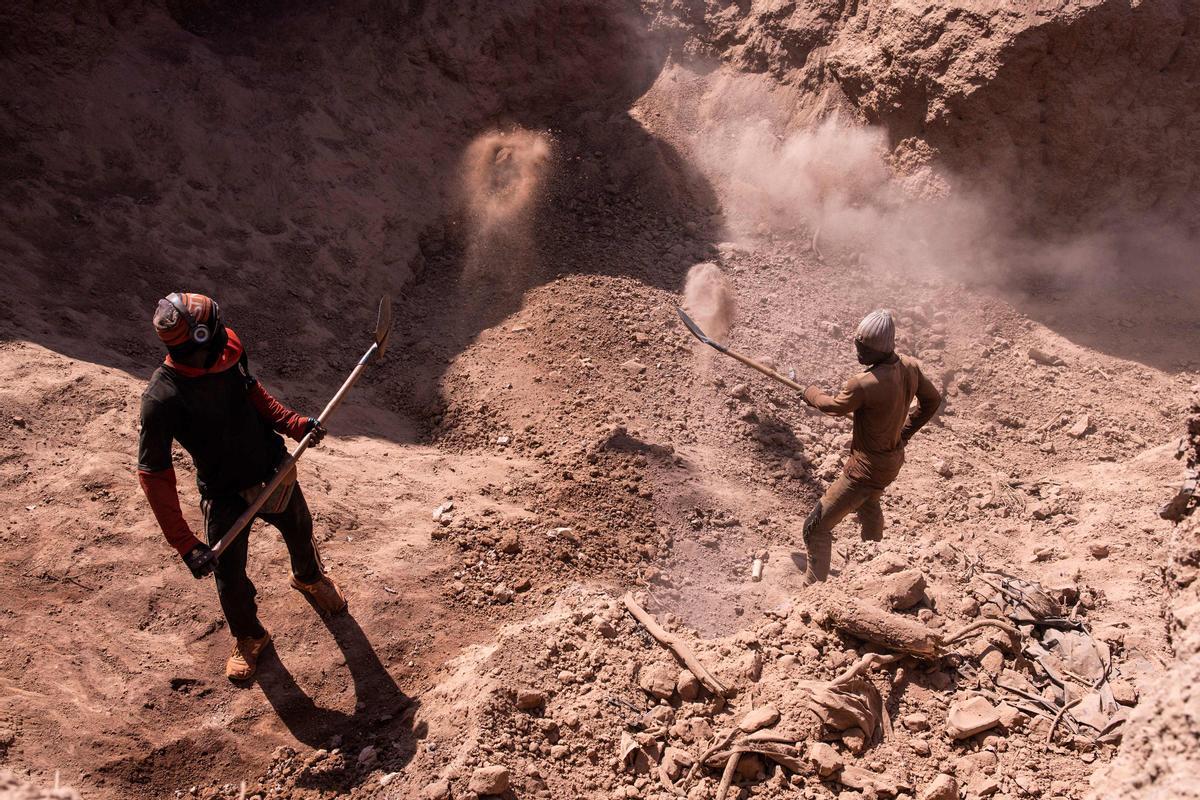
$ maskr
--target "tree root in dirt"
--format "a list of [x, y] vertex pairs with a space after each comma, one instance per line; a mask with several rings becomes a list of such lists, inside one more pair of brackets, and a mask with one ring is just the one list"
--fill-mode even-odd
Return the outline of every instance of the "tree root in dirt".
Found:
[[688, 645], [660, 626], [657, 622], [634, 598], [631, 591], [623, 597], [623, 602], [628, 611], [638, 620], [657, 641], [665, 646], [692, 672], [705, 688], [718, 697], [726, 697], [730, 691], [702, 663]]

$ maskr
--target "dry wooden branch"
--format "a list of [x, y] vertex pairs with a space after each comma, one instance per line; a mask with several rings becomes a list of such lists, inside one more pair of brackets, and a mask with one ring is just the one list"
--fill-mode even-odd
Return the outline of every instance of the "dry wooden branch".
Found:
[[756, 743], [745, 741], [732, 748], [713, 754], [706, 762], [706, 766], [714, 766], [725, 762], [733, 756], [748, 753], [753, 753], [763, 755], [779, 763], [786, 768], [794, 772], [802, 771], [803, 767], [792, 743], [780, 743], [773, 745], [769, 743]]
[[876, 653], [867, 653], [854, 664], [832, 680], [830, 685], [837, 686], [848, 682], [874, 665], [885, 665], [893, 663], [905, 657], [900, 654], [887, 655]]
[[985, 627], [995, 627], [1007, 633], [1014, 638], [1014, 642], [1020, 642], [1020, 632], [1013, 626], [1000, 620], [989, 618], [984, 618], [971, 623], [960, 629], [942, 640], [943, 644], [947, 645], [955, 642], [968, 634]]
[[695, 775], [702, 767], [705, 761], [715, 753], [727, 747], [738, 734], [738, 728], [734, 727], [723, 737], [719, 741], [715, 739], [712, 745], [708, 748], [698, 757], [695, 760], [683, 782], [684, 787], [689, 786], [693, 780]]
[[890, 650], [904, 653], [931, 660], [940, 654], [941, 643], [936, 634], [924, 625], [912, 619], [880, 610], [834, 590], [828, 589], [823, 606], [833, 627], [840, 631]]
[[728, 690], [699, 660], [688, 645], [660, 626], [651, 614], [638, 604], [630, 592], [623, 597], [623, 602], [629, 612], [645, 627], [652, 637], [665, 646], [687, 667], [708, 690], [719, 697], [727, 696]]
[[727, 794], [734, 774], [741, 757], [741, 752], [734, 752], [726, 763], [716, 795], [716, 800], [725, 800]]

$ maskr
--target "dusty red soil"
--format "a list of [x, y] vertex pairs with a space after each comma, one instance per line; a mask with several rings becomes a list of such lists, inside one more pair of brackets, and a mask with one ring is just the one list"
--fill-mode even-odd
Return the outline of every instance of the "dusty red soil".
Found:
[[[1056, 15], [995, 13], [995, 40], [980, 38], [987, 19], [942, 10], [897, 24], [838, 6], [812, 25], [758, 9], [535, 3], [316, 7], [297, 13], [266, 2], [235, 13], [219, 2], [54, 12], [26, 6], [0, 12], [2, 172], [0, 339], [0, 594], [0, 765], [50, 786], [56, 770], [86, 798], [209, 796], [312, 797], [418, 797], [444, 779], [459, 798], [482, 763], [507, 767], [515, 797], [668, 797], [663, 785], [618, 763], [629, 714], [653, 710], [637, 675], [671, 659], [614, 602], [627, 588], [651, 589], [654, 611], [739, 688], [727, 706], [670, 700], [670, 745], [701, 751], [712, 733], [801, 679], [827, 679], [865, 650], [806, 616], [815, 595], [800, 591], [802, 520], [843, 458], [849, 425], [809, 413], [789, 391], [695, 346], [674, 315], [689, 267], [717, 263], [738, 300], [730, 344], [830, 388], [856, 369], [848, 334], [862, 315], [880, 304], [897, 310], [902, 350], [920, 357], [947, 397], [947, 408], [910, 446], [906, 470], [887, 494], [884, 543], [860, 543], [850, 521], [837, 531], [834, 586], [870, 598], [893, 563], [922, 570], [929, 587], [910, 617], [947, 629], [972, 619], [974, 559], [1079, 598], [1075, 611], [1114, 652], [1113, 679], [1150, 693], [1183, 653], [1179, 592], [1192, 584], [1179, 535], [1155, 514], [1181, 472], [1172, 456], [1198, 366], [1197, 291], [1164, 252], [1187, 242], [1196, 137], [1171, 135], [1155, 156], [1049, 139], [1039, 160], [1019, 123], [1031, 102], [1071, 109], [1064, 85], [1098, 98], [1121, 70], [1172, 131], [1191, 131], [1194, 93], [1195, 20], [1104, 3], [1078, 3]], [[326, 562], [349, 594], [350, 616], [324, 621], [287, 586], [286, 553], [270, 529], [254, 529], [250, 570], [275, 647], [252, 686], [231, 686], [220, 673], [230, 643], [210, 584], [195, 582], [162, 540], [134, 480], [138, 393], [160, 355], [145, 320], [157, 297], [179, 285], [216, 294], [270, 389], [300, 409], [318, 408], [369, 341], [373, 298], [388, 290], [398, 309], [390, 356], [368, 375], [300, 469]], [[947, 706], [972, 691], [976, 651], [953, 662], [872, 673], [893, 718], [924, 713], [930, 732], [902, 729], [863, 755], [831, 736], [848, 763], [901, 779], [917, 797], [939, 773], [955, 775], [967, 797], [1085, 797], [1092, 775], [1137, 792], [1136, 759], [1164, 737], [1141, 721], [1135, 750], [1115, 762], [1116, 744], [1061, 738], [1049, 745], [1033, 722], [954, 743], [944, 733]], [[890, 183], [846, 202], [780, 192], [764, 171], [731, 175], [710, 144], [750, 121], [787, 142], [830, 110], [882, 126], [892, 169], [952, 200], [998, 183], [1005, 205], [978, 269], [947, 268], [959, 245], [931, 223], [909, 233], [931, 246], [925, 263], [888, 261], [899, 225]], [[765, 765], [738, 778], [741, 796], [870, 796], [817, 775], [790, 777]], [[1095, 61], [1132, 41], [1140, 50], [1090, 82], [1073, 71], [1040, 96], [1040, 52], [1076, 47]], [[1123, 198], [1130, 219], [1151, 219], [1162, 248], [1139, 250], [1145, 231], [1097, 249], [1094, 231]], [[1130, 185], [1100, 197], [1086, 186], [1121, 163]], [[177, 460], [185, 516], [199, 523], [189, 461]], [[1128, 111], [1111, 137], [1127, 146], [1145, 115]], [[547, 693], [535, 715], [514, 709], [517, 690]], [[890, 230], [837, 226], [863, 207]], [[713, 797], [720, 770], [704, 770], [689, 797]], [[1161, 60], [1154, 37], [1166, 31], [1178, 47]], [[749, 579], [754, 555], [766, 556], [763, 581]], [[1049, 119], [1047, 130], [1067, 136], [1074, 122]], [[1165, 160], [1192, 178], [1164, 178]], [[889, 46], [908, 55], [880, 67]], [[741, 658], [763, 662], [752, 680]]]

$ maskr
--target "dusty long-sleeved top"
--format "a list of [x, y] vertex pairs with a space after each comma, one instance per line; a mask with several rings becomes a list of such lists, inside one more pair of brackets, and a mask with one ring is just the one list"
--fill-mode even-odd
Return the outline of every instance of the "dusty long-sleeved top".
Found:
[[199, 543], [181, 513], [172, 458], [172, 441], [178, 441], [193, 459], [201, 495], [206, 497], [237, 492], [267, 480], [287, 452], [279, 433], [298, 440], [307, 432], [310, 421], [273, 398], [249, 373], [247, 356], [237, 335], [230, 329], [225, 349], [213, 367], [193, 368], [174, 363], [170, 358], [154, 372], [142, 398], [138, 464], [138, 478], [167, 541], [183, 555]]
[[[866, 485], [882, 489], [894, 480], [904, 462], [905, 442], [932, 418], [941, 405], [942, 395], [924, 373], [919, 360], [898, 354], [890, 360], [873, 366], [848, 380], [837, 397], [823, 393], [817, 386], [809, 386], [804, 393], [804, 399], [810, 405], [826, 414], [842, 416], [853, 415], [853, 432], [850, 457], [843, 468], [847, 476]], [[918, 402], [917, 408], [909, 410], [914, 397]]]

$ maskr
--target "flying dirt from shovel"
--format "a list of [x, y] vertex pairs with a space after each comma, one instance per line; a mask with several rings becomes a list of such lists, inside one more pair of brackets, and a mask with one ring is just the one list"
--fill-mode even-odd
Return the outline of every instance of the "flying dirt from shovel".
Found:
[[736, 307], [733, 291], [727, 278], [716, 264], [704, 261], [691, 267], [687, 276], [684, 291], [683, 307], [712, 340], [722, 343], [726, 342], [734, 320]]
[[530, 212], [542, 185], [551, 152], [551, 140], [544, 132], [516, 129], [507, 131], [491, 131], [476, 138], [466, 150], [463, 161], [463, 184], [470, 216], [480, 232], [488, 232], [500, 226], [519, 224]]
[[466, 148], [461, 165], [462, 192], [470, 228], [463, 276], [473, 285], [486, 283], [489, 287], [512, 291], [521, 289], [537, 268], [534, 234], [538, 202], [545, 184], [552, 153], [552, 141], [547, 133], [517, 128], [503, 131], [495, 130], [480, 135]]

